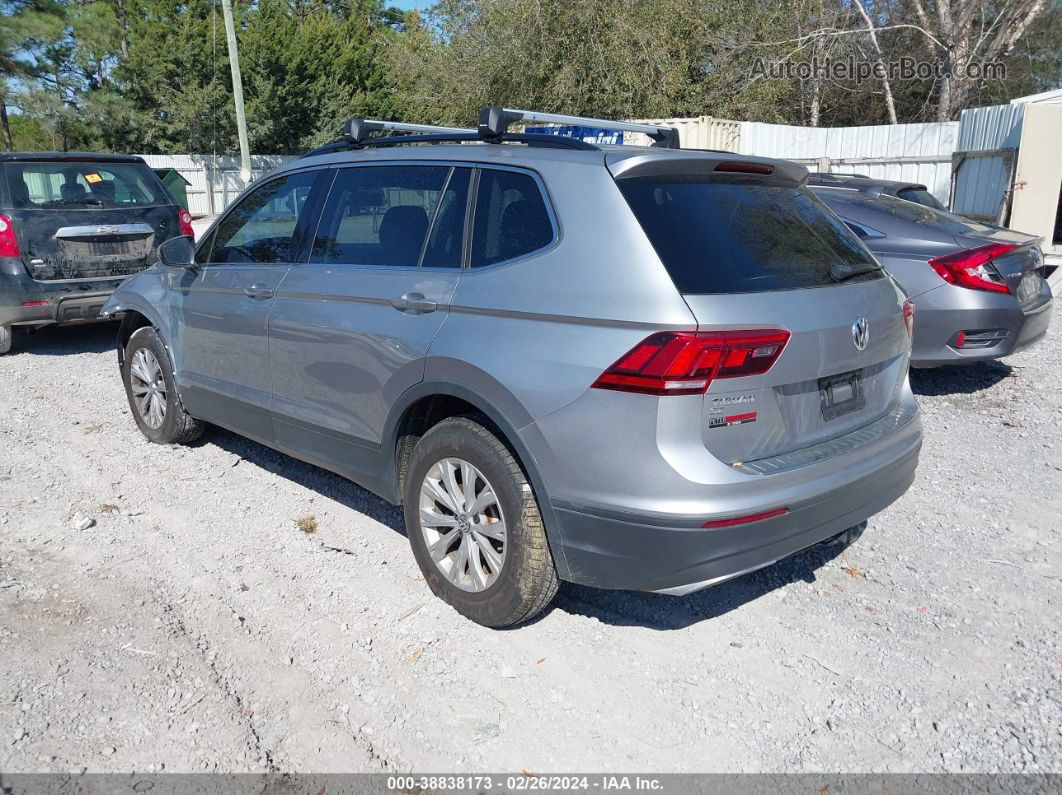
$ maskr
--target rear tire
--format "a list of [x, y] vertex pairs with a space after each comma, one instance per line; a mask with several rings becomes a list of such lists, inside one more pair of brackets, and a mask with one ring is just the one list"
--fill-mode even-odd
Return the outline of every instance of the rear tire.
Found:
[[432, 592], [470, 620], [488, 627], [500, 628], [526, 621], [541, 612], [557, 593], [559, 583], [537, 501], [522, 469], [510, 451], [477, 417], [452, 417], [433, 426], [414, 446], [404, 482], [404, 509], [406, 529], [416, 560]]
[[149, 441], [160, 444], [187, 444], [198, 438], [204, 430], [204, 424], [185, 412], [177, 395], [171, 364], [166, 349], [154, 328], [144, 327], [133, 332], [127, 344], [121, 370], [123, 382], [132, 414], [140, 430]]
[[0, 356], [9, 353], [11, 349], [13, 340], [13, 329], [9, 326], [4, 326], [0, 325]]

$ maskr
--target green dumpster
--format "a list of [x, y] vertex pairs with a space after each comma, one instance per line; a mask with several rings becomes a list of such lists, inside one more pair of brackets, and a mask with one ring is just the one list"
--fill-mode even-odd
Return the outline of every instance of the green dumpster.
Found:
[[191, 183], [186, 179], [174, 168], [158, 168], [152, 169], [162, 182], [168, 191], [182, 208], [189, 209], [187, 192], [187, 188]]

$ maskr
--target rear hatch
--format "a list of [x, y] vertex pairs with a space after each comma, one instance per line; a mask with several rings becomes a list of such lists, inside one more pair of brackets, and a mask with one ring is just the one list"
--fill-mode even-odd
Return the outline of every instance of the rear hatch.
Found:
[[1, 164], [8, 189], [3, 213], [11, 219], [24, 266], [31, 277], [41, 281], [89, 279], [128, 276], [152, 264], [158, 244], [180, 233], [179, 209], [146, 164], [136, 161], [122, 162], [78, 160], [13, 160]]
[[609, 164], [624, 195], [699, 324], [697, 332], [785, 330], [789, 336], [778, 352], [763, 346], [749, 349], [749, 356], [776, 356], [766, 373], [713, 378], [703, 399], [700, 427], [705, 448], [727, 463], [746, 462], [787, 453], [840, 437], [881, 419], [895, 410], [907, 370], [910, 339], [903, 313], [903, 297], [859, 239], [800, 182], [805, 170], [795, 164], [751, 158], [732, 161], [722, 154], [689, 158], [634, 162], [630, 158]]

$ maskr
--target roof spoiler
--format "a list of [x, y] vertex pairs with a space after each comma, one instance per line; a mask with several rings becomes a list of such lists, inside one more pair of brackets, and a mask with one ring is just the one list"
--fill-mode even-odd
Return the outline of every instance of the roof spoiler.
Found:
[[648, 177], [683, 178], [696, 176], [709, 178], [750, 179], [762, 184], [800, 185], [805, 183], [809, 172], [804, 166], [793, 161], [723, 152], [708, 152], [700, 150], [684, 150], [666, 158], [645, 154], [628, 154], [613, 150], [607, 157], [608, 167], [616, 180], [632, 179]]
[[611, 130], [642, 133], [648, 135], [653, 141], [652, 146], [675, 149], [680, 148], [679, 134], [677, 129], [665, 126], [602, 119], [515, 109], [493, 106], [481, 109], [478, 129], [481, 136], [488, 139], [501, 137], [506, 134], [511, 124], [521, 122], [532, 122], [590, 127]]

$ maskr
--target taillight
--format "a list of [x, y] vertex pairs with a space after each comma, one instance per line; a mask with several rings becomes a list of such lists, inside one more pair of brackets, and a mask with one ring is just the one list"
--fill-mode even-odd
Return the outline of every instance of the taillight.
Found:
[[190, 236], [194, 238], [194, 230], [191, 224], [192, 220], [192, 217], [188, 211], [183, 208], [179, 210], [180, 234], [182, 236]]
[[903, 305], [903, 317], [909, 336], [913, 339], [915, 314], [915, 306], [911, 300], [907, 298]]
[[659, 332], [650, 336], [618, 360], [598, 378], [592, 387], [653, 395], [679, 395], [704, 394], [713, 379], [759, 375], [767, 372], [779, 357], [790, 336], [787, 330], [742, 330], [715, 332]]
[[1000, 275], [990, 263], [992, 259], [1008, 254], [1019, 247], [1015, 245], [994, 243], [930, 259], [929, 264], [946, 282], [971, 289], [1003, 293], [1009, 293], [1009, 289]]
[[0, 257], [20, 257], [21, 253], [17, 241], [13, 224], [10, 218], [4, 215], [0, 214]]

